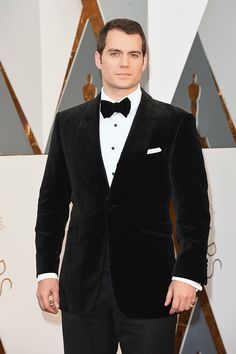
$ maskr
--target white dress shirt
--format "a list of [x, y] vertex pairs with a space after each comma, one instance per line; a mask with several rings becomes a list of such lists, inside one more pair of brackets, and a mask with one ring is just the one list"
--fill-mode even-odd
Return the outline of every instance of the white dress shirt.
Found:
[[[138, 108], [141, 98], [141, 91], [140, 87], [128, 96], [131, 103], [131, 108], [129, 113], [127, 117], [125, 117], [120, 113], [115, 112], [111, 117], [104, 119], [100, 111], [100, 142], [102, 155], [105, 168], [109, 185], [111, 185], [118, 161], [119, 159], [132, 124]], [[101, 95], [101, 100], [106, 100], [113, 103], [116, 102], [106, 95], [102, 88]]]
[[[127, 138], [141, 99], [142, 92], [140, 86], [133, 92], [127, 96], [131, 103], [131, 108], [129, 113], [127, 117], [125, 117], [120, 113], [117, 112], [113, 113], [111, 117], [104, 119], [102, 113], [100, 112], [99, 120], [99, 124], [100, 142], [102, 155], [106, 173], [109, 185], [111, 186], [116, 167]], [[180, 277], [172, 277], [172, 280], [178, 280], [186, 283], [196, 288], [196, 290], [202, 290], [201, 285], [191, 280]], [[38, 275], [38, 281], [49, 278], [57, 278], [57, 274], [53, 273], [46, 273]], [[106, 100], [114, 103], [115, 101], [105, 94], [103, 87], [101, 93], [101, 100]]]

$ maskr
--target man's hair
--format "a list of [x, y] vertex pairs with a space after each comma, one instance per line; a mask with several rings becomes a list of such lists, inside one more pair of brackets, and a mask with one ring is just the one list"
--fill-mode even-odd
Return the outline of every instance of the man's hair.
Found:
[[101, 56], [105, 47], [106, 41], [106, 39], [108, 32], [115, 29], [126, 33], [127, 34], [139, 34], [142, 40], [142, 50], [143, 56], [145, 55], [147, 50], [146, 39], [145, 35], [141, 26], [138, 22], [128, 19], [123, 18], [119, 19], [114, 19], [106, 23], [104, 27], [101, 30], [98, 36], [97, 45], [97, 50]]

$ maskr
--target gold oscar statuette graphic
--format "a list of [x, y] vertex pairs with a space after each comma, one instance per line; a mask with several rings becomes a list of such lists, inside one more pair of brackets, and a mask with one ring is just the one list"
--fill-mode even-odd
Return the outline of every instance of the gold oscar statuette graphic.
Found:
[[91, 74], [88, 74], [87, 77], [87, 82], [83, 87], [83, 95], [84, 99], [86, 102], [92, 100], [95, 96], [96, 92], [96, 88], [92, 83], [92, 78]]
[[189, 85], [188, 90], [189, 96], [191, 103], [191, 111], [194, 116], [197, 117], [198, 107], [199, 109], [199, 103], [198, 103], [200, 95], [200, 87], [197, 83], [197, 76], [198, 75], [194, 74], [192, 76], [192, 83]]
[[[188, 87], [188, 93], [191, 103], [191, 112], [192, 114], [196, 119], [197, 120], [199, 109], [199, 102], [201, 90], [201, 88], [197, 82], [197, 74], [193, 73], [192, 76], [192, 82]], [[199, 136], [200, 141], [202, 149], [203, 148], [209, 148], [207, 140], [205, 137]]]

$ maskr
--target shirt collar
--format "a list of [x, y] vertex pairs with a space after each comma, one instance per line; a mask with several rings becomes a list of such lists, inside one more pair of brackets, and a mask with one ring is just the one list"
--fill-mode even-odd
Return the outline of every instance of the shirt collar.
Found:
[[104, 88], [102, 86], [101, 93], [101, 100], [105, 100], [109, 101], [113, 103], [115, 102], [119, 102], [125, 98], [128, 97], [131, 103], [131, 107], [130, 112], [131, 113], [136, 110], [137, 110], [139, 104], [141, 100], [141, 97], [142, 93], [140, 85], [138, 85], [137, 89], [131, 93], [127, 96], [123, 97], [120, 101], [116, 101], [111, 98], [104, 92]]

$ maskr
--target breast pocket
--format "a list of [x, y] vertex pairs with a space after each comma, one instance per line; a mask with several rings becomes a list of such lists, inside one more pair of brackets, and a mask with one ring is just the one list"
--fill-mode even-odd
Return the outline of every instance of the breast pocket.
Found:
[[147, 174], [151, 175], [155, 174], [160, 174], [160, 172], [165, 170], [166, 169], [165, 166], [167, 166], [165, 153], [164, 155], [164, 153], [162, 152], [157, 153], [153, 154], [147, 154], [146, 157], [146, 164], [145, 162]]
[[161, 161], [164, 159], [165, 159], [165, 154], [162, 152], [157, 152], [159, 153], [147, 154], [146, 156], [146, 160], [147, 162], [156, 163], [154, 162], [158, 163], [156, 162]]

